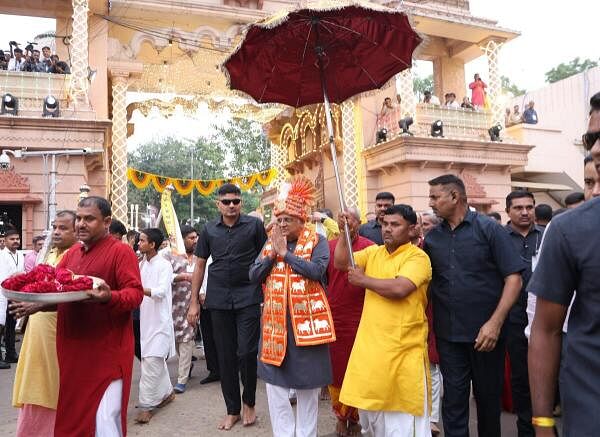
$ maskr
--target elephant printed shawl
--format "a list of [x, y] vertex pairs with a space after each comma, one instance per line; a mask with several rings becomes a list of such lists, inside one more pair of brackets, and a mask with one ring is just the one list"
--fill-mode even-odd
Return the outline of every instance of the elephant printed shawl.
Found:
[[[287, 338], [287, 331], [286, 316], [289, 309], [296, 346], [309, 346], [330, 343], [336, 340], [331, 312], [324, 290], [320, 283], [297, 274], [292, 269], [281, 257], [277, 256], [273, 267], [265, 282], [264, 293], [264, 305], [262, 319], [262, 335], [263, 339], [260, 358], [262, 362], [276, 366], [280, 366], [286, 354]], [[294, 251], [294, 255], [309, 261], [313, 250], [318, 241], [318, 236], [314, 230], [305, 227], [300, 236]], [[268, 240], [263, 251], [263, 256], [267, 256], [272, 251], [272, 243]]]

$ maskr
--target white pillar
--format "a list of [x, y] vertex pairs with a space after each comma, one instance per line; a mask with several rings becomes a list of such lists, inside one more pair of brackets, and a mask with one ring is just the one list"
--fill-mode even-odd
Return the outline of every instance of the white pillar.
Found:
[[111, 190], [112, 216], [124, 223], [128, 223], [127, 204], [127, 118], [126, 107], [127, 75], [112, 75], [112, 156], [111, 179]]
[[80, 104], [89, 105], [88, 92], [89, 84], [87, 79], [89, 62], [88, 53], [88, 0], [72, 0], [73, 15], [72, 16], [73, 25], [71, 45], [71, 60], [70, 95], [76, 105]]

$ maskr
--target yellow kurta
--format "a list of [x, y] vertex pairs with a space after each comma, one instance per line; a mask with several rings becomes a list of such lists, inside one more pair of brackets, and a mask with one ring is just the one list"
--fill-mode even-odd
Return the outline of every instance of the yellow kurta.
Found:
[[[19, 408], [26, 404], [38, 405], [51, 409], [56, 409], [57, 405], [59, 384], [59, 373], [56, 349], [56, 334], [57, 312], [39, 312], [30, 316], [28, 322], [23, 340], [15, 375], [12, 405]], [[60, 260], [65, 252], [59, 254], [53, 249], [49, 255], [46, 263], [55, 266]]]
[[386, 299], [371, 290], [366, 290], [364, 306], [358, 330], [345, 375], [340, 397], [342, 403], [364, 410], [401, 412], [417, 416], [423, 415], [425, 377], [429, 378], [427, 351], [427, 337], [428, 329], [425, 311], [427, 304], [427, 288], [431, 278], [431, 265], [428, 257], [421, 249], [409, 243], [400, 247], [390, 255], [384, 246], [371, 246], [354, 254], [357, 266], [364, 268], [367, 276], [380, 279], [391, 279], [401, 276], [408, 279], [416, 285], [417, 289], [403, 299]]

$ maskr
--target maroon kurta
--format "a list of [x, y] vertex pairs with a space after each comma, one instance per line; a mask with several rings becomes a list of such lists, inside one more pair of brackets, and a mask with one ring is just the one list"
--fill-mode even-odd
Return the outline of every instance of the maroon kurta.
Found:
[[143, 292], [137, 258], [129, 246], [107, 235], [86, 251], [82, 244], [76, 244], [64, 256], [58, 266], [70, 269], [76, 274], [83, 274], [102, 278], [112, 289], [111, 300], [107, 303], [93, 303], [79, 302], [58, 304], [57, 335], [57, 351], [60, 375], [60, 383], [55, 430], [55, 437], [86, 437], [95, 435], [95, 420], [97, 408], [106, 389], [113, 380], [123, 379], [122, 409], [121, 414], [123, 435], [126, 435], [126, 420], [132, 373], [134, 346], [131, 311], [139, 306], [143, 298]]
[[[338, 239], [329, 241], [330, 255], [330, 260], [328, 268], [328, 300], [332, 313], [337, 340], [329, 345], [333, 375], [332, 386], [341, 387], [361, 317], [364, 303], [365, 289], [349, 284], [347, 277], [347, 272], [343, 272], [334, 268], [334, 254]], [[359, 236], [352, 242], [352, 251], [356, 252], [374, 244], [371, 240]]]

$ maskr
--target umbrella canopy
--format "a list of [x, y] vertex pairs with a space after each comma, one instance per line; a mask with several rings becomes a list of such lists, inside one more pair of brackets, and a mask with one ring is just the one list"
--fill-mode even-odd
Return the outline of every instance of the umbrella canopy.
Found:
[[250, 95], [259, 103], [281, 103], [296, 107], [323, 102], [323, 87], [320, 64], [321, 63], [328, 97], [331, 102], [340, 103], [357, 94], [382, 87], [396, 74], [411, 66], [413, 52], [423, 39], [411, 28], [407, 15], [401, 12], [362, 2], [337, 0], [332, 7], [302, 9], [266, 19], [250, 26], [241, 44], [223, 65], [230, 82], [230, 87]]

